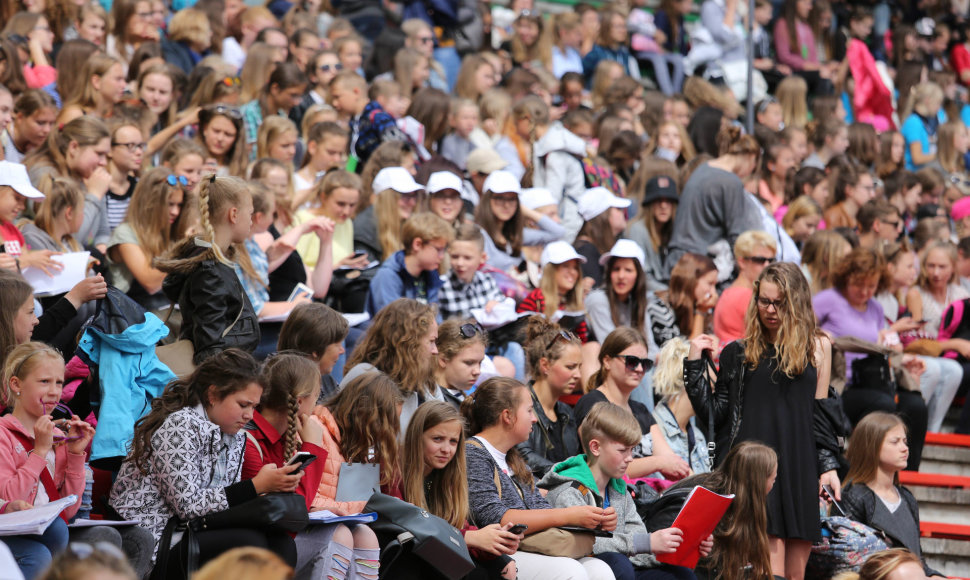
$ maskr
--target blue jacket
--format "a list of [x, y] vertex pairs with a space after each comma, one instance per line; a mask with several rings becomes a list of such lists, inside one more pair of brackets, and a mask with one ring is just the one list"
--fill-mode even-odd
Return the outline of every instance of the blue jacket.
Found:
[[590, 85], [597, 66], [601, 60], [612, 60], [617, 62], [622, 65], [624, 72], [632, 77], [636, 80], [640, 80], [640, 74], [638, 69], [634, 65], [636, 61], [631, 61], [631, 54], [627, 46], [621, 45], [615, 50], [606, 47], [596, 43], [588, 54], [583, 57], [582, 63], [583, 67], [583, 73], [587, 81], [587, 85]]
[[91, 363], [98, 366], [100, 386], [102, 394], [97, 429], [92, 445], [91, 460], [113, 457], [123, 457], [127, 455], [127, 447], [132, 438], [135, 422], [150, 410], [152, 400], [161, 395], [166, 385], [177, 377], [155, 356], [155, 345], [169, 333], [167, 326], [154, 314], [146, 313], [144, 322], [131, 325], [119, 334], [107, 334], [92, 327], [86, 330], [78, 346]]
[[[430, 270], [422, 272], [418, 278], [411, 276], [405, 268], [404, 251], [402, 250], [392, 255], [389, 259], [385, 260], [371, 281], [366, 304], [366, 310], [372, 318], [383, 307], [400, 298], [416, 299], [424, 303], [433, 304], [438, 303], [438, 296], [442, 283], [437, 271]], [[424, 295], [420, 295], [419, 283], [423, 285]]]

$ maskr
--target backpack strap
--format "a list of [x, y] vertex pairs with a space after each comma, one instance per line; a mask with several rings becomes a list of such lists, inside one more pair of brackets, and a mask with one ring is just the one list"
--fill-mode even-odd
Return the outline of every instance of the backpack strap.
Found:
[[953, 337], [961, 323], [963, 319], [964, 309], [966, 299], [953, 302], [947, 307], [942, 318], [937, 340], [946, 340]]
[[[499, 499], [502, 499], [502, 490], [498, 466], [495, 463], [492, 459], [493, 471], [493, 481], [498, 491]], [[469, 437], [467, 442], [472, 445], [480, 448], [484, 450], [484, 447], [480, 441], [473, 437]]]
[[245, 430], [245, 434], [248, 441], [252, 443], [255, 447], [259, 454], [261, 462], [265, 461], [262, 448], [261, 447], [256, 439], [249, 430]]

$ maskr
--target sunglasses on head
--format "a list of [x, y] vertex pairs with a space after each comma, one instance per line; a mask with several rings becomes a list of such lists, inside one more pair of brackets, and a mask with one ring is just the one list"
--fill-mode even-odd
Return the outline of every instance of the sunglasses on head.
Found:
[[475, 337], [480, 333], [485, 333], [481, 326], [476, 323], [466, 323], [459, 326], [459, 331], [461, 336], [466, 339], [471, 339]]
[[623, 355], [619, 357], [624, 361], [625, 369], [629, 372], [633, 372], [641, 367], [644, 373], [648, 372], [653, 366], [653, 362], [648, 358], [642, 358], [631, 355]]
[[569, 332], [565, 330], [559, 330], [546, 347], [547, 351], [552, 348], [557, 341], [561, 339], [567, 342], [572, 342], [574, 336]]
[[188, 184], [187, 178], [184, 176], [169, 175], [166, 179], [166, 181], [169, 185], [174, 187], [180, 185], [185, 188]]
[[220, 104], [209, 108], [208, 110], [211, 114], [218, 115], [222, 115], [235, 120], [242, 120], [242, 116], [238, 109], [225, 105]]
[[220, 82], [228, 87], [237, 86], [241, 85], [241, 79], [238, 77], [226, 77]]
[[764, 265], [772, 263], [776, 260], [772, 257], [751, 256], [744, 259], [750, 262], [755, 263], [760, 265]]

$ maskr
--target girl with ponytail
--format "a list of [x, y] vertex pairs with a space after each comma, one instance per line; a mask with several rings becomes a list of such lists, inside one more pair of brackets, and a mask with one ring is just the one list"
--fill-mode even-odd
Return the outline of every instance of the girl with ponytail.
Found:
[[154, 260], [154, 267], [167, 274], [162, 288], [170, 300], [179, 304], [183, 317], [180, 338], [192, 340], [196, 364], [229, 347], [236, 347], [251, 353], [259, 345], [260, 335], [257, 316], [234, 270], [235, 245], [244, 242], [249, 236], [252, 224], [253, 200], [247, 183], [240, 178], [210, 175], [202, 178], [199, 187], [199, 213], [203, 236], [187, 238], [176, 245], [160, 259]]
[[[307, 507], [311, 507], [323, 476], [328, 452], [323, 446], [323, 425], [311, 416], [321, 390], [320, 371], [316, 362], [301, 354], [291, 351], [274, 355], [266, 361], [262, 369], [261, 380], [265, 388], [259, 405], [246, 429], [247, 438], [242, 469], [242, 480], [255, 478], [264, 465], [273, 465], [282, 469], [297, 451], [312, 453], [317, 459], [303, 468], [303, 476], [295, 491], [306, 499]], [[353, 533], [343, 524], [317, 524], [296, 535], [297, 569], [301, 577], [323, 580], [343, 579], [347, 571], [347, 554], [353, 554]]]

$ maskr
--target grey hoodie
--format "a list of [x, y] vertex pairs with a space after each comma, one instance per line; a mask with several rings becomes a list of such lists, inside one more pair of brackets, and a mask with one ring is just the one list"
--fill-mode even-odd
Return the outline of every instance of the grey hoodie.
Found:
[[559, 205], [559, 215], [566, 233], [563, 239], [572, 244], [583, 222], [577, 211], [578, 200], [586, 193], [585, 178], [581, 159], [586, 155], [586, 145], [583, 139], [570, 132], [560, 122], [551, 124], [544, 136], [533, 144], [533, 186], [547, 188]]
[[[617, 527], [612, 538], [596, 537], [593, 550], [595, 554], [614, 552], [628, 555], [635, 566], [651, 568], [660, 564], [650, 552], [650, 535], [638, 513], [632, 497], [628, 492], [620, 493], [610, 484], [608, 491], [611, 506], [615, 509], [618, 519]], [[563, 508], [581, 505], [602, 505], [602, 500], [589, 486], [590, 482], [595, 487], [589, 468], [585, 464], [585, 455], [578, 455], [557, 464], [538, 482], [537, 487], [548, 490], [545, 500], [555, 508]], [[574, 483], [586, 484], [577, 488]]]

